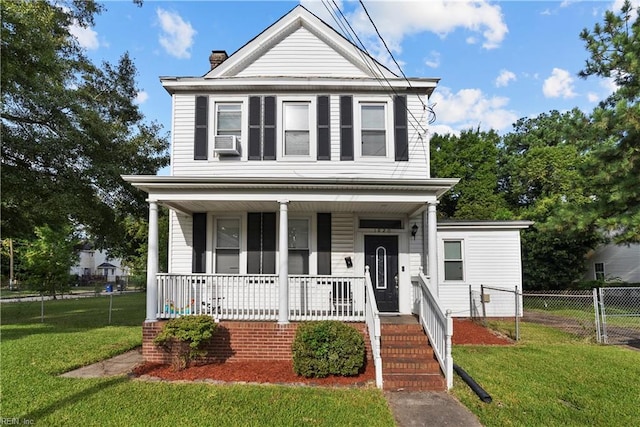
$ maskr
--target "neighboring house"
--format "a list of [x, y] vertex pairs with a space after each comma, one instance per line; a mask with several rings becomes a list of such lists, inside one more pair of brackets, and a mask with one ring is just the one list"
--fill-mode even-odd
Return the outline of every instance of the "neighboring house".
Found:
[[586, 270], [584, 280], [601, 280], [612, 282], [640, 283], [640, 243], [626, 245], [622, 244], [618, 245], [614, 244], [601, 245], [593, 251], [586, 255]]
[[[145, 359], [165, 361], [150, 342], [165, 318], [207, 312], [223, 322], [230, 334], [233, 357], [290, 358], [290, 344], [297, 321], [332, 319], [353, 322], [369, 336], [379, 387], [383, 383], [381, 358], [385, 356], [385, 334], [394, 334], [393, 319], [413, 320], [412, 313], [419, 313], [450, 386], [450, 317], [445, 311], [452, 308], [454, 316], [469, 316], [469, 292], [482, 284], [507, 287], [521, 286], [519, 230], [528, 226], [528, 222], [470, 222], [436, 224], [438, 198], [457, 183], [458, 179], [431, 178], [429, 164], [428, 103], [438, 78], [401, 78], [370, 57], [300, 5], [231, 55], [214, 50], [210, 58], [211, 69], [202, 77], [162, 77], [161, 82], [172, 98], [172, 141], [170, 176], [124, 176], [125, 180], [149, 194], [149, 248], [146, 320], [143, 327]], [[157, 205], [169, 207], [169, 274], [158, 274]], [[413, 370], [408, 379], [384, 377], [385, 388], [428, 387], [427, 381], [416, 384]], [[508, 305], [496, 304], [495, 316], [514, 315], [513, 298]]]
[[71, 268], [70, 274], [75, 275], [82, 279], [100, 279], [109, 282], [113, 282], [128, 275], [128, 270], [121, 265], [121, 260], [116, 258], [109, 258], [105, 252], [101, 250], [96, 250], [91, 243], [85, 243], [79, 250], [79, 256], [78, 263]]

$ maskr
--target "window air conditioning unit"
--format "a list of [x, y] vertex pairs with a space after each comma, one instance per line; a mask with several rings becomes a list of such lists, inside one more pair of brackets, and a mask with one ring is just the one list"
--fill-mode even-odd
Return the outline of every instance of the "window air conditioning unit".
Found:
[[220, 155], [239, 155], [239, 141], [236, 135], [216, 135], [214, 138], [214, 152]]

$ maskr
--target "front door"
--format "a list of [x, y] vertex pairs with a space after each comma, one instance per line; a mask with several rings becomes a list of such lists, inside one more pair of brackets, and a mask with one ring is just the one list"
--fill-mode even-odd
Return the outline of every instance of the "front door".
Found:
[[398, 291], [398, 236], [376, 235], [365, 235], [365, 265], [369, 265], [371, 279], [375, 295], [379, 312], [399, 312]]

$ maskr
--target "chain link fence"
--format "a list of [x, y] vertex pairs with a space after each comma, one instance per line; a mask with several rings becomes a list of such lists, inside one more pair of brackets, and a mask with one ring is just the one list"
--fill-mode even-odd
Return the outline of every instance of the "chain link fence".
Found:
[[543, 324], [565, 331], [589, 341], [608, 344], [624, 344], [640, 347], [640, 287], [618, 287], [596, 288], [592, 290], [554, 290], [519, 293], [517, 287], [515, 289], [492, 287], [482, 285], [479, 292], [470, 288], [469, 294], [471, 317], [486, 324], [486, 319], [491, 317], [491, 304], [498, 303], [503, 306], [511, 304], [514, 321], [514, 337], [517, 341], [520, 337], [519, 319], [529, 322]]
[[523, 320], [542, 324], [560, 329], [593, 342], [599, 342], [600, 335], [598, 314], [597, 297], [595, 290], [565, 290], [557, 291], [527, 292], [523, 294]]
[[628, 344], [636, 347], [640, 347], [640, 287], [609, 287], [607, 288], [599, 288], [598, 294], [599, 298], [601, 319], [601, 342], [608, 344]]

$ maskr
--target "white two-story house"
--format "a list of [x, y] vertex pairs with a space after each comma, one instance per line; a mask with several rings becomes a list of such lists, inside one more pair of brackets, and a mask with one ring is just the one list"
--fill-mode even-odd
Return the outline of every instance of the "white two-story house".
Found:
[[[422, 322], [436, 341], [436, 354], [446, 375], [447, 308], [462, 316], [469, 316], [469, 286], [484, 284], [519, 286], [521, 282], [519, 230], [527, 226], [526, 222], [443, 224], [440, 236], [436, 219], [438, 198], [458, 182], [456, 178], [431, 178], [429, 164], [428, 101], [439, 79], [399, 77], [362, 51], [300, 5], [228, 57], [225, 51], [212, 51], [209, 70], [203, 77], [162, 77], [161, 83], [171, 96], [173, 114], [171, 176], [125, 176], [126, 181], [148, 193], [150, 212], [147, 316], [144, 328], [153, 329], [156, 320], [197, 313], [210, 314], [223, 322], [238, 321], [271, 322], [274, 333], [258, 343], [266, 327], [256, 332], [256, 345], [267, 352], [269, 342], [298, 321], [333, 319], [365, 324], [377, 368], [380, 360], [380, 316], [425, 313], [434, 319]], [[169, 274], [157, 274], [157, 205], [170, 208]]]

